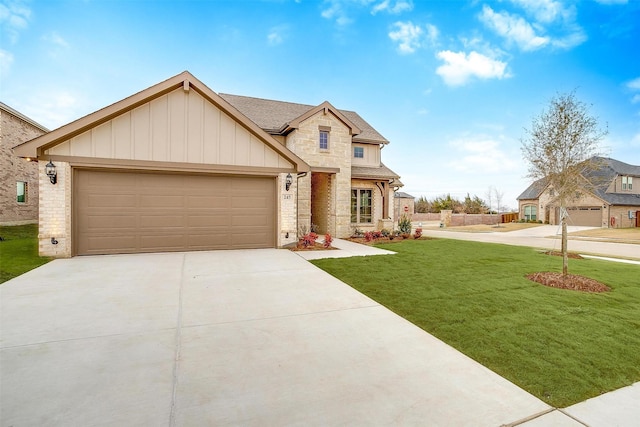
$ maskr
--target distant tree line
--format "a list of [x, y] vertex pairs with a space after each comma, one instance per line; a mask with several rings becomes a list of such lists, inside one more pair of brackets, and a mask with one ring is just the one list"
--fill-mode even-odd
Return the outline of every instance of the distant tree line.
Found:
[[[476, 195], [470, 196], [469, 192], [463, 200], [456, 199], [449, 194], [438, 196], [432, 199], [427, 199], [424, 195], [415, 200], [415, 213], [439, 213], [444, 210], [451, 210], [455, 213], [480, 214], [498, 213], [498, 210], [503, 211], [498, 207], [502, 204], [503, 193], [493, 187], [489, 187], [487, 194], [487, 202]], [[495, 202], [496, 206], [492, 206]]]

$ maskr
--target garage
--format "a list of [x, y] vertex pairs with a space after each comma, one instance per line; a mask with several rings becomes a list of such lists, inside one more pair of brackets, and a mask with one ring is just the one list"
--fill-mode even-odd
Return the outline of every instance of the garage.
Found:
[[568, 219], [567, 224], [577, 226], [584, 226], [601, 227], [602, 218], [602, 214], [601, 207], [572, 207], [567, 209], [568, 215]]
[[276, 226], [275, 177], [227, 176], [200, 174], [174, 174], [92, 169], [80, 169], [73, 172], [74, 225], [74, 253], [80, 255], [255, 248], [273, 248], [276, 244]]

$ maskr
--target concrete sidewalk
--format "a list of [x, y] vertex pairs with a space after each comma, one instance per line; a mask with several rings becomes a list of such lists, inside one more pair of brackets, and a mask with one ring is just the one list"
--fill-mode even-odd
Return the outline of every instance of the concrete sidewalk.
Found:
[[[423, 236], [483, 242], [532, 247], [550, 250], [559, 250], [561, 246], [560, 236], [561, 232], [558, 226], [550, 225], [540, 225], [542, 226], [507, 232], [476, 233], [456, 231], [452, 228], [442, 229], [424, 228]], [[591, 241], [572, 239], [568, 239], [568, 245], [569, 251], [573, 252], [610, 257], [640, 260], [640, 245], [632, 244]], [[569, 232], [592, 228], [571, 226], [567, 228]]]

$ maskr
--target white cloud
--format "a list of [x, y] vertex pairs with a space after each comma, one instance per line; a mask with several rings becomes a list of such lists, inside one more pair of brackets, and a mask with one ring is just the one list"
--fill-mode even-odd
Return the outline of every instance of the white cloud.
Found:
[[354, 20], [347, 15], [346, 6], [349, 4], [343, 0], [325, 0], [323, 4], [328, 4], [328, 7], [321, 11], [321, 16], [327, 19], [334, 20], [338, 26], [344, 27], [352, 23]]
[[448, 166], [457, 172], [475, 174], [481, 173], [485, 174], [498, 173], [503, 173], [519, 169], [519, 163], [511, 158], [501, 149], [499, 141], [487, 135], [466, 135], [450, 141], [448, 145], [457, 153], [456, 160], [449, 163]]
[[273, 46], [278, 45], [282, 43], [286, 37], [288, 32], [288, 25], [279, 25], [281, 26], [272, 27], [267, 35], [267, 41], [269, 45]]
[[396, 15], [413, 10], [413, 4], [412, 0], [324, 0], [321, 16], [327, 19], [334, 20], [338, 26], [344, 27], [354, 22], [354, 20], [350, 15], [354, 10], [372, 7], [369, 12], [373, 15], [380, 13], [384, 13]]
[[550, 23], [571, 13], [571, 7], [566, 9], [560, 1], [550, 0], [511, 0], [511, 2], [520, 6], [527, 11], [527, 13], [535, 17], [538, 22], [545, 23]]
[[628, 2], [628, 0], [595, 0], [597, 3], [605, 5], [622, 4], [627, 4]]
[[532, 20], [528, 21], [519, 15], [506, 12], [495, 12], [488, 6], [483, 6], [483, 11], [479, 16], [482, 22], [509, 42], [515, 43], [523, 50], [533, 50], [550, 46], [561, 49], [569, 49], [581, 44], [587, 40], [587, 35], [580, 25], [576, 22], [577, 14], [575, 6], [571, 5], [566, 5], [559, 1], [553, 0], [511, 0], [511, 2], [521, 7]]
[[397, 30], [389, 32], [389, 37], [394, 41], [398, 43], [398, 50], [402, 53], [406, 54], [415, 52], [415, 50], [421, 46], [421, 38], [423, 34], [423, 30], [418, 26], [410, 22], [402, 23], [404, 22], [397, 22], [392, 25]]
[[43, 40], [54, 45], [55, 46], [62, 48], [69, 48], [69, 45], [67, 41], [55, 31], [52, 32], [47, 34], [42, 37]]
[[437, 58], [445, 62], [445, 64], [438, 67], [436, 73], [441, 76], [447, 85], [452, 86], [460, 86], [466, 84], [474, 77], [482, 79], [496, 78], [500, 79], [510, 77], [506, 70], [507, 63], [486, 56], [474, 51], [468, 54], [464, 52], [454, 52], [448, 50], [437, 52]]
[[543, 47], [549, 43], [549, 38], [538, 36], [531, 25], [521, 17], [504, 12], [496, 12], [490, 7], [484, 4], [482, 13], [479, 17], [484, 24], [495, 31], [499, 35], [505, 38], [509, 42], [515, 43], [521, 49], [525, 51], [535, 50]]
[[439, 32], [438, 28], [434, 25], [430, 24], [426, 24], [426, 27], [427, 31], [426, 36], [427, 40], [430, 45], [435, 46], [439, 37]]
[[640, 90], [640, 77], [639, 77], [627, 82], [626, 86], [630, 89], [635, 90]]
[[10, 1], [5, 3], [0, 3], [0, 23], [4, 31], [7, 35], [12, 44], [16, 43], [19, 37], [19, 33], [27, 28], [31, 15], [31, 10], [20, 1]]
[[14, 59], [13, 54], [9, 52], [2, 49], [0, 49], [0, 76], [4, 76], [4, 75], [8, 74], [12, 66]]
[[401, 0], [396, 0], [394, 3], [390, 0], [383, 0], [383, 1], [373, 6], [371, 13], [375, 15], [376, 13], [381, 12], [387, 12], [393, 14], [399, 14], [406, 11], [410, 11], [413, 9], [413, 5], [411, 1]]

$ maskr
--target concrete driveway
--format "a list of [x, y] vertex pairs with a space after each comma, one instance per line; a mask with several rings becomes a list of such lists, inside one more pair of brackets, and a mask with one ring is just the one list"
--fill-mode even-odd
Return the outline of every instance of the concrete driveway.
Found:
[[[68, 426], [357, 425], [497, 426], [520, 421], [553, 410], [549, 406], [289, 251], [276, 249], [83, 257], [54, 261], [0, 286], [1, 320], [0, 382], [1, 422], [3, 426]], [[558, 418], [567, 426], [579, 424], [555, 410], [544, 416]]]

